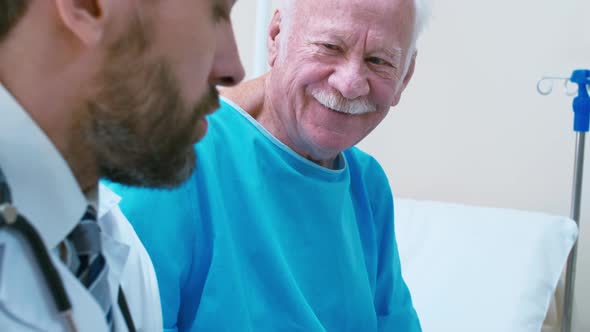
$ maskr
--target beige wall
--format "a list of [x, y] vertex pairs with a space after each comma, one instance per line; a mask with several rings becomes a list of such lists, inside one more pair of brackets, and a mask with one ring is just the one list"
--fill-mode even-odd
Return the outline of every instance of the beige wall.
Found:
[[[590, 15], [590, 0], [500, 0], [494, 1], [447, 0], [436, 2], [431, 23], [422, 39], [415, 76], [401, 103], [360, 146], [375, 155], [389, 175], [395, 194], [399, 196], [541, 211], [569, 216], [574, 140], [572, 131], [571, 98], [564, 95], [559, 87], [550, 97], [539, 96], [535, 89], [537, 80], [544, 75], [569, 75], [574, 68], [590, 68], [590, 36], [588, 22]], [[581, 309], [590, 307], [590, 247], [590, 142], [588, 142], [578, 268], [574, 331], [590, 331], [590, 318]], [[248, 76], [252, 77], [256, 1], [237, 1], [234, 17], [238, 41]]]

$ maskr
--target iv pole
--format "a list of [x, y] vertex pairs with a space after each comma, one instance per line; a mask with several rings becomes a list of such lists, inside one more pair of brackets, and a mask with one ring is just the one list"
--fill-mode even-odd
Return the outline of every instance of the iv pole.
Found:
[[[576, 147], [573, 185], [572, 196], [571, 217], [579, 228], [583, 176], [585, 141], [585, 134], [589, 131], [590, 117], [590, 98], [588, 94], [587, 86], [590, 86], [590, 70], [575, 70], [570, 80], [578, 85], [578, 96], [573, 100], [574, 118], [574, 131], [576, 131]], [[565, 297], [564, 298], [564, 314], [562, 324], [562, 332], [570, 332], [572, 324], [573, 303], [575, 279], [577, 255], [577, 240], [569, 256], [567, 266]]]
[[[585, 142], [585, 134], [588, 132], [590, 124], [590, 98], [588, 94], [588, 88], [590, 88], [590, 70], [575, 70], [568, 80], [578, 85], [578, 96], [574, 99], [572, 104], [574, 112], [574, 130], [576, 133], [576, 141], [574, 171], [571, 208], [570, 216], [576, 223], [579, 229], [583, 177]], [[573, 303], [577, 256], [577, 242], [576, 240], [569, 255], [567, 264], [563, 315], [561, 325], [561, 332], [571, 332], [572, 324]], [[545, 77], [539, 81], [537, 88], [539, 92], [544, 95], [551, 93], [551, 87], [545, 91], [541, 90], [541, 83], [545, 80], [558, 80], [564, 78], [550, 77]], [[564, 79], [567, 87], [568, 79]]]

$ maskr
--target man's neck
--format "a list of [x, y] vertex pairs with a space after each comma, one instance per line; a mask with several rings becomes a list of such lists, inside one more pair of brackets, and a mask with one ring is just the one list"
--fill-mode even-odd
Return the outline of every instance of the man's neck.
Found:
[[270, 73], [257, 78], [243, 83], [233, 88], [228, 88], [221, 90], [221, 95], [229, 99], [240, 107], [257, 121], [269, 132], [277, 139], [289, 147], [294, 151], [303, 157], [323, 167], [334, 169], [336, 164], [337, 156], [327, 158], [320, 160], [314, 159], [311, 155], [304, 153], [297, 148], [296, 144], [293, 144], [276, 115], [276, 110], [273, 105], [270, 96], [267, 92], [268, 88]]
[[[295, 134], [287, 132], [288, 126], [281, 121], [290, 121], [288, 120], [282, 120], [279, 115], [277, 109], [273, 103], [273, 99], [269, 87], [270, 81], [266, 75], [266, 77], [263, 89], [267, 92], [263, 94], [263, 101], [260, 112], [259, 111], [257, 121], [277, 139], [292, 149], [296, 153], [310, 161], [320, 166], [330, 169], [334, 169], [336, 164], [335, 162], [337, 158], [338, 154], [334, 156], [326, 154], [324, 151], [315, 151], [307, 150], [303, 147], [307, 146], [300, 141], [300, 137]], [[314, 147], [307, 145], [312, 150]]]
[[62, 147], [58, 147], [58, 149], [65, 160], [77, 181], [82, 191], [85, 193], [92, 190], [98, 186], [99, 176], [99, 169], [97, 161], [92, 152], [92, 149], [85, 142], [83, 125], [70, 131], [70, 137], [66, 140], [68, 144]]

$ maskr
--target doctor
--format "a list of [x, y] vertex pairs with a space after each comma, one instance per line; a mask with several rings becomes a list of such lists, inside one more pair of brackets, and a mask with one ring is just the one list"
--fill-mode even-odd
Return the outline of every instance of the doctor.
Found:
[[196, 158], [192, 145], [206, 133], [207, 123], [204, 116], [218, 107], [216, 85], [233, 85], [243, 78], [229, 17], [234, 0], [187, 0], [165, 1], [114, 0], [0, 0], [0, 331], [162, 331], [162, 322], [159, 293], [151, 261], [132, 228], [116, 206], [119, 199], [106, 189], [98, 187], [98, 179], [103, 176], [118, 182], [146, 187], [175, 187], [192, 173]]

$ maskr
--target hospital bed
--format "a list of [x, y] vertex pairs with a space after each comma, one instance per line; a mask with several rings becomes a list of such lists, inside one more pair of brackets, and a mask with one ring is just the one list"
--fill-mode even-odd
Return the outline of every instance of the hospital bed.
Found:
[[548, 89], [541, 88], [544, 81], [563, 81], [566, 85], [572, 82], [578, 85], [573, 103], [576, 143], [571, 218], [535, 212], [473, 206], [438, 202], [397, 199], [395, 205], [396, 233], [404, 277], [411, 291], [425, 332], [459, 332], [463, 331], [498, 332], [540, 331], [545, 332], [571, 332], [571, 328], [577, 251], [576, 244], [580, 214], [585, 135], [590, 130], [590, 70], [575, 70], [569, 78], [544, 77], [536, 87], [542, 95], [551, 94], [551, 84]]
[[412, 293], [414, 304], [425, 332], [523, 332], [528, 331], [559, 332], [560, 328], [562, 287], [555, 293], [568, 257], [577, 235], [577, 224], [569, 218], [534, 212], [405, 199], [395, 199], [395, 229], [404, 277]]

